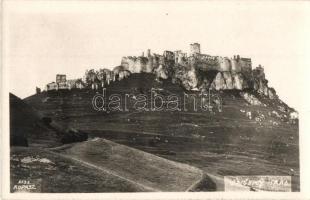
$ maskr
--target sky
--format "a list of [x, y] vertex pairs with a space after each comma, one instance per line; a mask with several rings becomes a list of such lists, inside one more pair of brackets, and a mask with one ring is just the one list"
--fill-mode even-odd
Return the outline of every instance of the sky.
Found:
[[148, 49], [155, 53], [161, 53], [165, 50], [182, 50], [189, 53], [189, 43], [200, 42], [202, 53], [231, 57], [238, 54], [244, 57], [252, 58], [253, 68], [261, 64], [265, 69], [266, 77], [269, 81], [269, 86], [274, 87], [281, 99], [293, 107], [298, 109], [302, 104], [301, 94], [309, 71], [309, 50], [310, 43], [307, 35], [310, 35], [309, 2], [275, 1], [223, 1], [219, 2], [211, 1], [118, 1], [16, 1], [3, 1], [3, 60], [4, 72], [8, 75], [9, 91], [22, 98], [35, 94], [35, 86], [43, 88], [46, 84], [55, 80], [55, 75], [59, 73], [67, 74], [67, 79], [83, 77], [86, 69], [112, 68], [119, 65], [122, 57], [130, 55], [137, 56]]

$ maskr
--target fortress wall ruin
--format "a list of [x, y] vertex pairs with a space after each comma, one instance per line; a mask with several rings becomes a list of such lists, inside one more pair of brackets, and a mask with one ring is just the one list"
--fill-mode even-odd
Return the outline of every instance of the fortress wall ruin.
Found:
[[146, 57], [133, 57], [129, 56], [127, 57], [123, 57], [122, 59], [121, 66], [123, 66], [129, 71], [133, 73], [140, 73], [147, 70], [147, 65], [146, 67], [148, 60]]
[[231, 60], [231, 71], [239, 73], [240, 71], [241, 73], [241, 67], [238, 61], [238, 59], [234, 58], [232, 59]]
[[164, 51], [164, 56], [166, 60], [170, 61], [174, 61], [175, 60], [175, 56], [173, 52], [171, 51], [166, 51], [168, 50]]
[[246, 75], [250, 75], [252, 71], [252, 63], [250, 58], [241, 58], [239, 62], [240, 62], [241, 69], [242, 73], [244, 73]]
[[190, 54], [189, 58], [186, 53], [185, 53], [180, 50], [172, 52], [168, 50], [164, 51], [163, 55], [157, 54], [152, 54], [150, 49], [147, 50], [146, 56], [134, 57], [129, 56], [127, 57], [123, 57], [121, 64], [123, 66], [128, 70], [133, 73], [139, 73], [144, 72], [151, 73], [157, 68], [161, 65], [171, 65], [172, 62], [178, 64], [182, 66], [195, 67], [203, 71], [215, 70], [223, 72], [229, 71], [238, 73], [242, 73], [245, 75], [251, 75], [252, 71], [252, 63], [250, 58], [243, 58], [238, 55], [231, 58], [217, 56], [213, 56], [205, 54], [200, 54], [200, 44], [194, 43], [190, 45]]

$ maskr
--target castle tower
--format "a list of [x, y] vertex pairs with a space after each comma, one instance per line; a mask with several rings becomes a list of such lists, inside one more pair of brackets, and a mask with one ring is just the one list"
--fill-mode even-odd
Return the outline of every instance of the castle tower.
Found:
[[150, 57], [151, 55], [151, 50], [149, 48], [147, 51], [147, 57]]
[[190, 55], [200, 54], [200, 44], [198, 43], [192, 43], [194, 44], [190, 44]]
[[66, 75], [62, 74], [57, 74], [56, 77], [56, 81], [57, 85], [59, 83], [65, 83], [66, 81]]

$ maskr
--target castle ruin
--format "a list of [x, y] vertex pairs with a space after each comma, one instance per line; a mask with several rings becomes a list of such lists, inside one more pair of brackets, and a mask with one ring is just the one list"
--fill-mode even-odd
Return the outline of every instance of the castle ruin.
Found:
[[190, 51], [189, 55], [188, 55], [180, 50], [174, 51], [164, 51], [163, 55], [155, 54], [151, 54], [150, 48], [147, 51], [147, 57], [143, 52], [141, 56], [136, 57], [132, 56], [123, 57], [120, 65], [124, 67], [128, 70], [133, 73], [139, 73], [144, 72], [149, 73], [160, 66], [160, 65], [167, 64], [167, 62], [172, 62], [180, 67], [189, 65], [194, 66], [203, 71], [216, 70], [222, 72], [229, 71], [238, 73], [240, 72], [246, 75], [251, 73], [252, 69], [252, 63], [250, 58], [244, 58], [237, 55], [233, 56], [233, 58], [223, 57], [217, 56], [213, 56], [206, 54], [201, 53], [200, 47], [199, 43], [190, 44]]
[[56, 82], [52, 82], [47, 84], [45, 88], [46, 91], [57, 90], [64, 90], [68, 89], [70, 90], [76, 88], [81, 89], [85, 87], [85, 86], [84, 82], [80, 79], [71, 79], [67, 80], [65, 74], [57, 74], [56, 77]]
[[258, 92], [267, 96], [274, 96], [276, 95], [273, 89], [268, 87], [268, 82], [265, 78], [264, 69], [260, 66], [252, 70], [252, 62], [250, 58], [244, 58], [239, 55], [235, 55], [231, 58], [219, 56], [214, 56], [202, 53], [201, 54], [200, 43], [191, 43], [189, 54], [180, 50], [172, 51], [166, 50], [161, 54], [152, 53], [150, 49], [147, 49], [146, 53], [142, 52], [141, 56], [128, 56], [122, 57], [120, 65], [111, 70], [107, 69], [92, 70], [87, 70], [83, 79], [67, 80], [65, 74], [56, 74], [56, 81], [46, 85], [46, 91], [53, 90], [79, 88], [87, 87], [96, 90], [104, 87], [112, 82], [121, 80], [129, 76], [133, 73], [154, 73], [157, 80], [171, 78], [173, 83], [180, 83], [186, 90], [203, 90], [211, 88], [217, 90], [230, 90], [235, 89], [240, 90], [252, 88]]
[[192, 43], [194, 44], [190, 44], [190, 55], [200, 54], [200, 44], [198, 43]]

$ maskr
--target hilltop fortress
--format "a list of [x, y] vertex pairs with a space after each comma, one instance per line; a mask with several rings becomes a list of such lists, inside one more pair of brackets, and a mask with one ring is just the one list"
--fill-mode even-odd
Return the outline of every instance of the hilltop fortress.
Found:
[[144, 51], [140, 57], [131, 56], [123, 57], [120, 65], [125, 67], [125, 68], [133, 73], [139, 73], [143, 72], [150, 73], [161, 65], [165, 65], [170, 62], [180, 66], [180, 67], [189, 65], [193, 67], [196, 65], [197, 68], [203, 71], [216, 70], [222, 72], [228, 71], [237, 72], [241, 72], [246, 74], [250, 74], [252, 70], [252, 64], [250, 58], [243, 58], [237, 55], [232, 58], [223, 57], [217, 56], [213, 56], [201, 53], [199, 43], [190, 44], [190, 51], [189, 55], [179, 50], [173, 52], [171, 51], [164, 51], [163, 55], [155, 54], [151, 54], [151, 50], [149, 48], [144, 56]]
[[49, 83], [46, 87], [46, 91], [60, 89], [87, 88], [98, 89], [104, 87], [112, 82], [121, 80], [129, 76], [133, 73], [153, 73], [158, 81], [169, 79], [174, 83], [180, 84], [187, 90], [202, 91], [210, 89], [217, 90], [239, 90], [250, 89], [268, 97], [272, 99], [277, 97], [274, 89], [267, 86], [268, 82], [265, 78], [264, 68], [260, 65], [252, 70], [252, 62], [250, 58], [244, 58], [236, 55], [231, 58], [218, 56], [213, 56], [201, 53], [200, 47], [200, 43], [194, 43], [190, 45], [190, 50], [189, 54], [185, 53], [180, 50], [174, 51], [164, 51], [162, 55], [154, 53], [153, 54], [149, 48], [146, 53], [143, 52], [141, 56], [126, 56], [121, 59], [121, 64], [112, 70], [106, 69], [92, 70], [87, 70], [83, 79], [67, 80], [64, 75], [57, 75], [56, 82]]
[[131, 56], [123, 57], [119, 68], [121, 68], [132, 73], [154, 73], [160, 79], [164, 79], [171, 78], [173, 82], [178, 82], [188, 90], [205, 90], [210, 88], [217, 90], [227, 90], [236, 89], [238, 90], [251, 89], [255, 90], [259, 93], [272, 98], [276, 98], [275, 90], [268, 87], [268, 82], [265, 78], [264, 69], [260, 65], [254, 69], [252, 69], [252, 62], [250, 58], [244, 58], [236, 55], [231, 58], [218, 56], [213, 56], [201, 53], [200, 47], [200, 43], [190, 44], [190, 50], [189, 54], [185, 53], [180, 50], [174, 51], [164, 51], [163, 55], [152, 53], [150, 49], [147, 50], [146, 54], [142, 53], [142, 55], [137, 57]]

